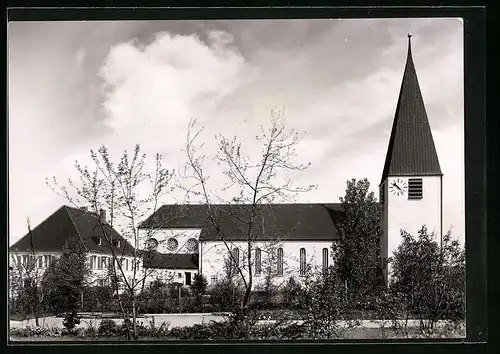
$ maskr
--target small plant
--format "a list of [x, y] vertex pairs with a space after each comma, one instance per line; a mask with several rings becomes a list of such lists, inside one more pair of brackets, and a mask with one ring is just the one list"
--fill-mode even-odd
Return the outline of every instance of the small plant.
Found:
[[74, 309], [71, 311], [66, 313], [63, 321], [63, 325], [68, 334], [73, 334], [76, 326], [80, 324], [80, 317]]
[[170, 323], [168, 322], [162, 322], [159, 327], [156, 327], [154, 316], [151, 321], [149, 323], [149, 327], [147, 328], [147, 332], [149, 332], [145, 335], [152, 337], [157, 338], [166, 336], [169, 332], [169, 327]]
[[115, 321], [110, 319], [103, 319], [100, 323], [97, 330], [97, 335], [103, 337], [112, 337], [117, 335], [118, 333], [118, 327]]
[[90, 322], [88, 326], [84, 329], [83, 334], [84, 337], [88, 338], [93, 339], [97, 337], [98, 333], [96, 328], [92, 322]]

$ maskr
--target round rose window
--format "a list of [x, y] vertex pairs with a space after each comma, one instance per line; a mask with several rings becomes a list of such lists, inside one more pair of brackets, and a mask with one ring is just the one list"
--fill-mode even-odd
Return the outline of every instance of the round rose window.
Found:
[[176, 239], [172, 238], [169, 238], [167, 242], [167, 249], [171, 251], [175, 251], [177, 249], [178, 245], [178, 241]]
[[197, 250], [198, 245], [198, 241], [196, 239], [192, 238], [187, 241], [186, 246], [187, 250], [188, 250], [192, 252]]
[[147, 240], [146, 244], [148, 249], [151, 250], [156, 250], [158, 246], [158, 240], [155, 239], [155, 238], [151, 238]]

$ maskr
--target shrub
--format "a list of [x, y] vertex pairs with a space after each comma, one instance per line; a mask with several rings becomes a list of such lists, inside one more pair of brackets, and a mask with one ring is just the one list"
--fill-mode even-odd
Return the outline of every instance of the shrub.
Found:
[[119, 332], [118, 327], [115, 321], [110, 319], [103, 319], [100, 323], [98, 327], [97, 334], [99, 336], [106, 337], [110, 337], [117, 336]]
[[74, 332], [75, 327], [79, 324], [80, 324], [80, 317], [74, 309], [65, 314], [63, 321], [63, 325], [68, 333], [71, 334]]
[[154, 316], [149, 323], [149, 327], [146, 328], [146, 333], [145, 335], [149, 337], [157, 338], [166, 336], [169, 332], [169, 323], [167, 322], [162, 322], [158, 328], [155, 323]]
[[197, 274], [194, 276], [193, 289], [195, 293], [196, 294], [200, 294], [200, 295], [205, 293], [208, 285], [208, 282], [205, 276], [201, 274]]
[[27, 326], [23, 328], [11, 328], [10, 333], [11, 337], [19, 337], [23, 338], [32, 337], [41, 337], [45, 336], [50, 337], [57, 337], [61, 336], [62, 332], [59, 328], [50, 328], [35, 326]]
[[89, 323], [89, 324], [84, 330], [82, 334], [85, 337], [93, 339], [98, 336], [98, 332], [95, 326], [91, 323]]
[[288, 280], [283, 289], [283, 301], [285, 305], [289, 308], [295, 308], [300, 307], [303, 290], [300, 284], [292, 277], [288, 279]]
[[231, 280], [224, 280], [219, 282], [218, 282], [211, 287], [209, 291], [210, 297], [210, 303], [213, 307], [213, 310], [217, 312], [220, 311], [236, 312], [239, 308], [240, 302], [243, 292], [241, 288], [236, 286]]
[[[339, 338], [345, 330], [358, 325], [358, 321], [352, 320], [351, 313], [352, 308], [342, 283], [337, 273], [332, 268], [313, 279], [307, 279], [304, 294], [304, 300], [299, 312], [304, 321], [304, 328], [308, 336], [313, 339], [321, 339]], [[341, 325], [339, 321], [345, 322]]]
[[101, 286], [94, 286], [90, 287], [85, 287], [83, 293], [83, 311], [88, 312], [103, 312], [116, 311], [115, 304], [113, 297], [113, 293], [111, 287]]
[[442, 245], [433, 239], [433, 235], [428, 233], [424, 225], [416, 237], [402, 231], [403, 241], [394, 254], [392, 280], [390, 287], [392, 291], [399, 294], [407, 313], [419, 319], [422, 333], [433, 329], [439, 320], [448, 320], [458, 323], [465, 319], [465, 253], [456, 240], [451, 240], [450, 232], [444, 235]]

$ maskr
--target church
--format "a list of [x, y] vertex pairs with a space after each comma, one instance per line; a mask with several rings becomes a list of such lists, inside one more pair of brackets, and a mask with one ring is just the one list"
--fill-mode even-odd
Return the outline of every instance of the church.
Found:
[[[275, 284], [285, 283], [290, 276], [299, 280], [310, 272], [328, 267], [331, 261], [332, 243], [339, 241], [339, 235], [334, 225], [336, 220], [342, 216], [342, 206], [337, 203], [325, 204], [271, 204], [259, 205], [256, 211], [258, 218], [250, 231], [248, 227], [247, 217], [250, 213], [250, 205], [210, 205], [210, 214], [206, 205], [164, 205], [138, 226], [139, 244], [142, 263], [132, 265], [133, 247], [118, 234], [115, 238], [118, 242], [113, 246], [125, 248], [127, 274], [136, 267], [150, 269], [154, 272], [150, 280], [159, 279], [191, 285], [196, 274], [203, 274], [210, 286], [225, 277], [238, 273], [248, 279], [250, 272], [247, 255], [251, 255], [251, 269], [254, 288], [264, 284], [270, 277]], [[400, 230], [415, 233], [424, 225], [438, 237], [442, 237], [443, 195], [442, 174], [411, 52], [411, 35], [408, 35], [408, 53], [379, 189], [383, 213], [381, 224], [382, 233], [380, 244], [384, 273], [388, 274], [387, 260], [401, 242]], [[56, 237], [60, 240], [70, 237], [71, 230], [54, 225], [53, 229], [43, 226], [45, 221], [32, 231], [48, 244], [40, 248], [56, 257], [64, 242], [52, 242]], [[89, 261], [95, 269], [104, 269], [103, 257], [109, 261], [109, 251], [101, 246], [101, 238], [88, 234], [85, 242], [92, 245]], [[29, 234], [10, 247], [11, 260], [20, 255], [26, 256], [30, 254]], [[73, 226], [76, 214], [81, 215], [79, 210], [63, 207], [58, 218]]]
[[[267, 274], [271, 275], [274, 283], [283, 283], [289, 276], [299, 279], [309, 271], [329, 267], [332, 243], [340, 240], [334, 223], [342, 214], [341, 204], [270, 204], [259, 206], [259, 220], [255, 223], [253, 232], [249, 233], [245, 217], [250, 214], [250, 205], [211, 205], [211, 215], [217, 219], [217, 224], [209, 222], [206, 205], [165, 205], [139, 226], [140, 244], [145, 245], [146, 254], [144, 266], [154, 268], [164, 268], [173, 278], [190, 285], [195, 273], [204, 274], [210, 285], [231, 271], [231, 262], [245, 277], [249, 276], [248, 255], [251, 254], [253, 284], [257, 286], [265, 281]], [[414, 234], [424, 225], [438, 237], [442, 237], [442, 174], [412, 56], [411, 45], [411, 34], [408, 38], [408, 53], [379, 190], [383, 210], [380, 246], [385, 277], [389, 273], [387, 261], [401, 242], [401, 229]], [[148, 231], [153, 229], [157, 232], [152, 236]]]

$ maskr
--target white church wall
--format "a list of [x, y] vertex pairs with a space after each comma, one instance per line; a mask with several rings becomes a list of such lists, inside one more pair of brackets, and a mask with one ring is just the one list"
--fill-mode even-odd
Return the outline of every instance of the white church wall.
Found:
[[385, 214], [387, 218], [387, 234], [388, 238], [386, 243], [388, 256], [392, 257], [393, 253], [402, 242], [400, 231], [402, 229], [415, 236], [424, 224], [430, 233], [435, 232], [436, 237], [440, 237], [441, 229], [441, 177], [437, 176], [428, 176], [420, 177], [423, 181], [423, 199], [410, 200], [406, 195], [400, 196], [387, 195], [387, 211]]
[[[384, 267], [386, 263], [385, 262], [388, 258], [388, 219], [387, 215], [388, 209], [388, 185], [385, 181], [380, 187], [382, 190], [382, 194], [384, 199], [382, 204], [381, 225], [381, 230], [382, 230], [380, 242], [380, 247], [382, 266]], [[383, 271], [386, 271], [385, 267]]]
[[[254, 267], [253, 288], [255, 289], [264, 284], [266, 276], [267, 268], [270, 264], [273, 274], [273, 281], [277, 286], [283, 283], [291, 277], [294, 277], [298, 282], [302, 278], [300, 274], [300, 248], [306, 249], [306, 262], [312, 271], [320, 270], [322, 266], [323, 252], [324, 247], [328, 250], [328, 264], [331, 265], [332, 261], [332, 247], [333, 241], [282, 241], [277, 243], [269, 242], [257, 242], [253, 243], [252, 256], [252, 263]], [[200, 270], [207, 280], [209, 285], [225, 277], [225, 259], [229, 257], [228, 249], [222, 241], [205, 241], [201, 243], [200, 250], [201, 254], [200, 261]], [[246, 277], [248, 276], [247, 256], [248, 252], [247, 243], [243, 241], [236, 242], [228, 242], [231, 249], [239, 247], [239, 263]], [[262, 270], [260, 276], [255, 275], [255, 248], [261, 248], [261, 266]], [[283, 248], [283, 275], [276, 275], [277, 265], [277, 248]], [[268, 263], [271, 258], [271, 264]]]
[[194, 269], [153, 269], [148, 271], [148, 276], [145, 282], [146, 286], [149, 286], [153, 281], [158, 280], [170, 284], [175, 283], [179, 283], [183, 285], [187, 285], [187, 278], [186, 273], [190, 273], [191, 284], [193, 284], [195, 276], [198, 274], [198, 270]]

